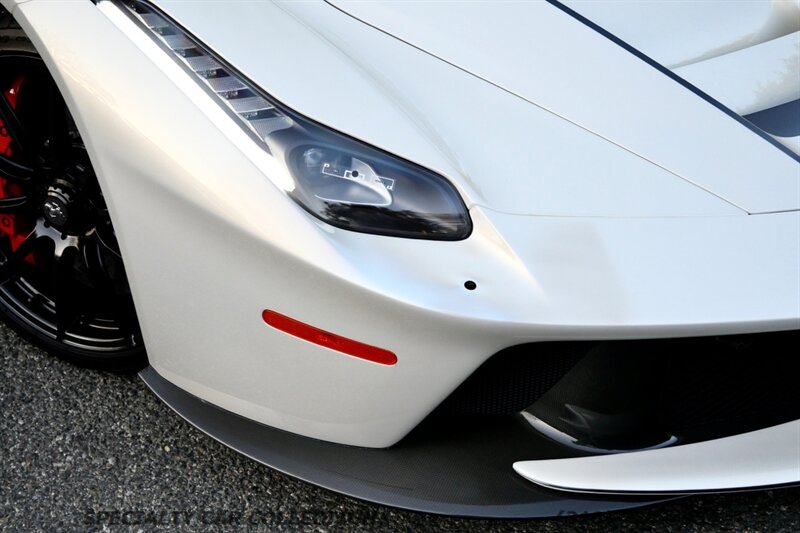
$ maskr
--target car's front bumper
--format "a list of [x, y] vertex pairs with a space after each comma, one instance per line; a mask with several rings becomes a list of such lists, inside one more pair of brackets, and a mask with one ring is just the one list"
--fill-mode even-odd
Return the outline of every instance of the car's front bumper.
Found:
[[[412, 431], [489, 357], [511, 346], [548, 341], [666, 338], [800, 329], [800, 212], [749, 215], [728, 205], [712, 216], [524, 216], [501, 213], [470, 202], [474, 233], [459, 243], [398, 239], [349, 232], [326, 226], [292, 203], [276, 185], [286, 180], [285, 170], [258, 147], [144, 35], [126, 34], [90, 2], [62, 5], [28, 1], [14, 12], [47, 61], [82, 131], [114, 219], [152, 367], [142, 375], [163, 399], [201, 428], [247, 454], [306, 479], [374, 501], [437, 512], [491, 516], [531, 516], [617, 508], [642, 503], [653, 498], [590, 496], [580, 500], [537, 487], [513, 472], [516, 460], [555, 458], [565, 452], [517, 417], [506, 418], [496, 426], [442, 426], [433, 440], [414, 443]], [[267, 326], [261, 318], [267, 308], [325, 330], [395, 352], [396, 365], [375, 364], [308, 343]], [[462, 485], [471, 489], [456, 497], [452, 490]]]
[[533, 430], [521, 416], [479, 417], [429, 420], [397, 445], [387, 449], [372, 449], [339, 445], [284, 432], [244, 418], [207, 403], [171, 384], [150, 367], [139, 375], [162, 400], [195, 427], [244, 455], [285, 473], [326, 488], [372, 502], [424, 512], [475, 517], [516, 518], [577, 515], [636, 507], [676, 498], [686, 494], [726, 489], [775, 488], [800, 481], [800, 459], [796, 454], [800, 438], [797, 421], [733, 437], [665, 449], [627, 454], [580, 457]]
[[[753, 215], [670, 217], [564, 217], [508, 215], [472, 204], [473, 234], [462, 242], [440, 242], [391, 238], [342, 231], [323, 224], [291, 202], [275, 184], [286, 180], [285, 169], [253, 143], [205, 93], [135, 27], [127, 34], [90, 2], [66, 6], [31, 1], [18, 6], [15, 13], [46, 59], [81, 129], [110, 208], [125, 260], [152, 367], [163, 377], [199, 398], [258, 422], [314, 438], [367, 447], [386, 447], [400, 440], [491, 355], [512, 345], [548, 340], [613, 339], [694, 336], [800, 328], [800, 212]], [[267, 308], [325, 330], [397, 353], [398, 363], [387, 367], [344, 355], [273, 330], [260, 317]], [[475, 281], [476, 290], [465, 290], [465, 281]]]
[[666, 495], [647, 496], [579, 495], [548, 489], [527, 481], [513, 471], [511, 465], [517, 459], [531, 453], [553, 458], [563, 453], [558, 446], [532, 431], [521, 419], [474, 426], [444, 426], [420, 439], [409, 439], [399, 446], [380, 450], [346, 446], [304, 437], [262, 425], [205, 402], [173, 385], [150, 367], [139, 374], [157, 396], [190, 423], [213, 438], [247, 456], [282, 472], [337, 492], [376, 503], [431, 513], [476, 517], [525, 518], [544, 516], [567, 516], [635, 507], [679, 497]]
[[[468, 241], [443, 245], [318, 230], [323, 240], [308, 247], [309, 253], [323, 249], [319, 257], [292, 257], [275, 248], [269, 229], [260, 238], [241, 234], [237, 239], [213, 230], [197, 235], [193, 228], [202, 212], [170, 223], [204, 267], [138, 280], [143, 312], [151, 365], [165, 377], [186, 390], [217, 405], [263, 423], [305, 435], [347, 444], [378, 447], [393, 444], [413, 428], [488, 357], [506, 347], [536, 341], [682, 337], [797, 329], [799, 214], [721, 218], [643, 220], [522, 218], [473, 210], [476, 232]], [[369, 363], [297, 339], [266, 326], [259, 317], [266, 307], [323, 329], [395, 352], [399, 360], [393, 367]], [[158, 269], [171, 250], [147, 239], [147, 230], [140, 235], [153, 254], [139, 257], [142, 272]], [[158, 212], [186, 209], [170, 200]], [[152, 323], [153, 316], [176, 326], [165, 328]], [[478, 284], [474, 292], [464, 289], [466, 279]], [[145, 222], [154, 233], [162, 221]], [[222, 257], [238, 258], [216, 267]]]

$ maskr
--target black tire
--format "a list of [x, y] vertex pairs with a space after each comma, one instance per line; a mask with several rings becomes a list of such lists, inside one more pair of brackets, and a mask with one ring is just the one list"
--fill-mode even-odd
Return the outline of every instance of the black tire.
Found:
[[[67, 242], [76, 242], [73, 253], [67, 254], [68, 248], [57, 253], [58, 243], [44, 242], [53, 249], [53, 257], [41, 262], [58, 274], [47, 282], [35, 257], [33, 247], [20, 258], [24, 244], [14, 244], [15, 236], [5, 229], [0, 235], [0, 317], [28, 341], [65, 360], [83, 366], [112, 371], [136, 371], [147, 365], [147, 359], [129, 288], [111, 224], [96, 178], [87, 155], [81, 166], [79, 196], [92, 197], [85, 202], [104, 216], [104, 237], [100, 237], [99, 214], [84, 215], [94, 223], [91, 243], [87, 233], [76, 232]], [[62, 240], [71, 229], [49, 225], [52, 221], [42, 214], [42, 204], [27, 205], [46, 201], [54, 186], [34, 182], [55, 179], [39, 173], [24, 181], [26, 187], [36, 188], [38, 197], [24, 192], [28, 199], [24, 213], [14, 211], [0, 212], [1, 217], [28, 217], [36, 220], [32, 235], [43, 223], [49, 233], [43, 237], [36, 235], [34, 241], [57, 240], [51, 234], [61, 232]], [[0, 83], [4, 77], [2, 59], [13, 62], [12, 57], [31, 62], [41, 59], [30, 41], [8, 13], [0, 9]], [[61, 149], [60, 155], [78, 153], [83, 145], [65, 104], [61, 122], [74, 128], [69, 146]], [[70, 327], [82, 326], [81, 332], [71, 333], [59, 319], [58, 311], [66, 307], [78, 309], [85, 305], [97, 307], [101, 311], [74, 311]], [[12, 179], [2, 173], [0, 166], [0, 203]], [[91, 272], [90, 262], [97, 262], [108, 280], [96, 282], [102, 275]], [[55, 86], [42, 61], [39, 79], [47, 78], [56, 92]], [[74, 303], [56, 304], [60, 294], [69, 294]], [[73, 171], [60, 166], [51, 170], [52, 176], [63, 170], [66, 176]], [[37, 120], [55, 122], [58, 112]], [[0, 134], [6, 134], [6, 145], [12, 139], [10, 130], [0, 129]], [[0, 86], [0, 98], [5, 98], [4, 93], [9, 88]], [[110, 302], [111, 311], [101, 308], [105, 301]], [[39, 285], [49, 287], [50, 293], [38, 289]], [[6, 162], [13, 157], [0, 151], [0, 158], [6, 155]], [[8, 219], [2, 218], [0, 225], [7, 223]], [[61, 263], [75, 263], [63, 268]], [[92, 253], [101, 258], [91, 260]], [[3, 117], [0, 101], [0, 123]], [[59, 180], [69, 180], [59, 174]], [[68, 284], [71, 290], [61, 289]]]

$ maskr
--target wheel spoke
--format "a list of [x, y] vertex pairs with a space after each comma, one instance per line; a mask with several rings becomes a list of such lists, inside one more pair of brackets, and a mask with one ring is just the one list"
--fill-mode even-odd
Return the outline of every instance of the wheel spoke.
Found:
[[103, 294], [109, 296], [109, 302], [112, 307], [112, 316], [116, 321], [122, 337], [128, 338], [135, 342], [133, 338], [138, 330], [136, 317], [133, 311], [133, 302], [130, 294], [121, 293], [112, 279], [112, 275], [108, 267], [109, 261], [114, 261], [119, 255], [108, 247], [96, 232], [92, 238], [86, 238], [83, 252], [89, 278], [94, 286]]
[[12, 107], [5, 94], [0, 91], [0, 119], [2, 119], [4, 128], [7, 130], [9, 135], [18, 147], [20, 147], [24, 153], [31, 148], [29, 145], [26, 131], [20, 120], [16, 110]]
[[118, 260], [122, 259], [117, 242], [112, 230], [109, 231], [110, 225], [110, 220], [108, 220], [107, 211], [105, 217], [100, 218], [102, 224], [107, 224], [108, 227], [99, 226], [96, 231], [97, 243], [100, 249], [106, 253], [111, 255]]
[[27, 181], [33, 173], [34, 169], [30, 167], [11, 160], [10, 158], [0, 154], [0, 176], [9, 180], [16, 181]]
[[74, 270], [76, 256], [78, 249], [72, 246], [64, 250], [60, 257], [55, 259], [54, 270], [54, 300], [56, 315], [56, 325], [57, 331], [56, 340], [62, 341], [67, 331], [81, 315], [78, 305], [78, 295], [75, 289]]
[[50, 155], [51, 160], [55, 163], [64, 163], [69, 145], [67, 121], [67, 112], [66, 105], [54, 83], [50, 83], [47, 103], [50, 120], [48, 121], [47, 134], [47, 139], [49, 142], [47, 149]]
[[16, 210], [20, 207], [26, 204], [28, 200], [27, 196], [20, 196], [18, 197], [4, 198], [0, 198], [0, 213], [5, 213], [12, 212]]
[[106, 267], [106, 262], [103, 257], [103, 247], [96, 233], [89, 237], [84, 240], [83, 255], [89, 278], [94, 286], [103, 292], [112, 295], [115, 293], [109, 274]]
[[133, 301], [130, 295], [128, 295], [122, 300], [121, 304], [116, 306], [115, 317], [118, 323], [121, 335], [122, 336], [129, 339], [132, 344], [136, 346], [136, 334], [139, 330], [138, 325], [138, 321], [133, 311], [134, 307]]
[[4, 283], [15, 276], [19, 267], [25, 258], [34, 250], [36, 245], [41, 237], [35, 228], [9, 256], [6, 260], [0, 267], [0, 284]]

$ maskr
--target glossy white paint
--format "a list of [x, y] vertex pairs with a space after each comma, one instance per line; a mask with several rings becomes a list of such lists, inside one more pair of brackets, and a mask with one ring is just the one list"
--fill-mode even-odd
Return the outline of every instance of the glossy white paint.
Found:
[[744, 50], [800, 30], [800, 2], [796, 0], [705, 0], [685, 1], [665, 0], [629, 1], [607, 0], [564, 0], [563, 3], [648, 55], [666, 67], [673, 69]]
[[4, 7], [9, 10], [13, 9], [15, 5], [26, 2], [31, 0], [0, 0], [0, 4]]
[[[654, 59], [737, 113], [747, 115], [800, 98], [800, 0], [719, 0], [699, 2], [677, 2], [666, 0], [631, 2], [568, 0], [566, 4]], [[775, 138], [800, 155], [800, 139]]]
[[791, 149], [796, 153], [800, 154], [800, 136], [790, 137], [782, 137], [774, 136], [777, 140]]
[[800, 420], [757, 431], [720, 439], [656, 450], [568, 459], [521, 461], [513, 464], [516, 472], [532, 482], [554, 489], [575, 492], [614, 493], [686, 493], [764, 487], [800, 482]]
[[[737, 214], [741, 211], [686, 181], [558, 117], [381, 34], [321, 2], [274, 5], [270, 2], [202, 2], [203, 10], [189, 1], [161, 1], [159, 5], [192, 30], [201, 40], [284, 103], [314, 119], [430, 168], [451, 179], [466, 197], [468, 205], [483, 205], [509, 213], [576, 216], [695, 216]], [[237, 36], [264, 35], [275, 44], [262, 43], [264, 53], [254, 53], [252, 39], [235, 37], [226, 27], [238, 27]]]
[[[331, 3], [388, 32], [568, 120], [754, 213], [800, 208], [800, 183], [796, 162], [732, 118], [610, 40], [546, 2], [470, 2], [459, 6], [457, 17], [451, 2], [398, 1], [354, 2], [335, 0]], [[307, 3], [291, 4], [292, 13], [320, 12]], [[338, 33], [344, 21], [333, 25], [315, 24], [325, 35]], [[486, 204], [499, 210], [518, 211], [499, 201]], [[616, 2], [615, 13], [636, 2]]]
[[800, 99], [800, 31], [745, 49], [676, 69], [675, 73], [711, 95], [741, 115], [753, 113], [795, 100]]
[[[51, 68], [82, 131], [114, 219], [152, 366], [165, 378], [205, 400], [259, 422], [320, 439], [371, 447], [387, 446], [399, 440], [485, 359], [506, 346], [536, 340], [633, 338], [763, 331], [800, 327], [800, 212], [751, 216], [699, 188], [566, 121], [360, 23], [324, 4], [161, 2], [209, 44], [279, 98], [312, 117], [441, 172], [455, 183], [470, 205], [475, 228], [469, 240], [447, 243], [391, 238], [340, 231], [318, 221], [287, 199], [280, 186], [289, 178], [283, 164], [267, 155], [160, 49], [110, 4], [33, 0], [18, 7], [15, 13]], [[267, 328], [260, 315], [266, 307], [326, 330], [396, 352], [398, 364], [388, 367], [345, 356]], [[484, 206], [512, 207], [513, 195], [525, 195], [539, 216], [520, 216]], [[478, 282], [475, 292], [462, 287], [466, 279]], [[557, 174], [558, 157], [571, 173]], [[761, 187], [772, 183], [766, 168]]]

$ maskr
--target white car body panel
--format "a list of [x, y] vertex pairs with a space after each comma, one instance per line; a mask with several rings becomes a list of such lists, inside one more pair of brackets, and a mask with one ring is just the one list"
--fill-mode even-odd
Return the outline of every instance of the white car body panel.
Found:
[[[338, 0], [330, 2], [350, 14], [553, 113], [580, 126], [729, 201], [753, 214], [800, 208], [800, 185], [796, 161], [714, 106], [615, 43], [546, 2], [470, 3], [460, 6], [458, 17], [454, 17], [451, 3], [407, 1], [353, 2]], [[495, 209], [518, 212], [524, 203], [521, 198], [519, 207], [498, 201], [487, 204]], [[304, 4], [292, 5], [292, 11], [301, 11]]]
[[[551, 119], [553, 132], [567, 122], [361, 24], [331, 8], [314, 11], [339, 33], [323, 38], [307, 32], [292, 17], [306, 8], [293, 5], [291, 14], [270, 4], [232, 4], [220, 16], [244, 15], [249, 8], [270, 14], [263, 49], [291, 47], [303, 54], [305, 73], [277, 53], [270, 69], [257, 66], [258, 54], [244, 54], [240, 67], [288, 103], [324, 122], [342, 120], [341, 130], [390, 148], [451, 178], [469, 201], [475, 230], [468, 240], [448, 243], [380, 237], [335, 229], [314, 219], [284, 196], [285, 170], [255, 145], [185, 73], [110, 3], [35, 1], [19, 5], [14, 12], [50, 66], [83, 133], [114, 219], [153, 368], [184, 390], [235, 413], [272, 426], [324, 440], [370, 447], [385, 447], [399, 440], [490, 355], [510, 345], [537, 340], [637, 338], [779, 330], [800, 327], [800, 212], [752, 216], [652, 165], [628, 168], [631, 153], [602, 140], [594, 167], [614, 164], [627, 171], [610, 188], [631, 193], [624, 200], [598, 195], [598, 205], [581, 196], [577, 180], [565, 191], [557, 184], [537, 183], [554, 201], [551, 213], [543, 199], [539, 206], [548, 216], [562, 213], [571, 190], [578, 199], [567, 217], [518, 216], [483, 207], [485, 177], [466, 178], [456, 164], [479, 146], [446, 122], [478, 101], [515, 120], [503, 121], [518, 134], [538, 135], [529, 125]], [[288, 336], [266, 326], [260, 317], [266, 307], [327, 330], [396, 352], [399, 362], [391, 368], [352, 358]], [[327, 93], [342, 105], [314, 104], [308, 76], [326, 80]], [[588, 144], [599, 139], [572, 125], [563, 141]], [[650, 194], [666, 205], [647, 204], [657, 216], [647, 216], [646, 208], [623, 205]], [[235, 38], [220, 44], [222, 53], [243, 54], [246, 41]], [[196, 3], [162, 2], [187, 20]], [[446, 91], [430, 90], [459, 82], [462, 91], [445, 106]], [[326, 41], [365, 52], [361, 64]], [[190, 20], [201, 36], [214, 27], [214, 20]], [[422, 90], [415, 86], [413, 72], [423, 73], [433, 82]], [[631, 183], [650, 171], [654, 179], [639, 191]], [[359, 88], [357, 101], [345, 96], [351, 83]], [[397, 93], [414, 95], [414, 104], [396, 100]], [[478, 290], [464, 290], [464, 280], [476, 280]], [[380, 66], [379, 55], [403, 60]], [[447, 116], [432, 113], [441, 104]], [[430, 111], [430, 124], [418, 123]], [[447, 149], [433, 141], [447, 138]], [[401, 92], [390, 88], [407, 81]]]
[[674, 69], [687, 65], [698, 63], [755, 46], [800, 30], [800, 2], [793, 0], [712, 0], [677, 2], [673, 0], [623, 1], [599, 0], [564, 0], [565, 4], [652, 57], [667, 68]]
[[800, 32], [795, 32], [735, 53], [727, 54], [675, 69], [675, 73], [710, 94], [733, 110], [743, 116], [795, 100], [800, 99], [800, 86], [797, 82], [800, 77]]
[[525, 478], [546, 487], [575, 492], [652, 494], [657, 493], [689, 493], [775, 486], [800, 482], [800, 421], [794, 421], [773, 427], [720, 439], [655, 450], [608, 455], [537, 461], [521, 461], [514, 464], [514, 469]]
[[[621, 2], [568, 0], [567, 5], [654, 59], [740, 115], [747, 115], [800, 99], [800, 3], [796, 0], [780, 0], [681, 2], [658, 0], [643, 2]], [[800, 135], [790, 138], [772, 136], [796, 153], [800, 155]]]
[[[229, 57], [240, 71], [268, 89], [277, 99], [316, 120], [431, 169], [449, 178], [462, 191], [468, 206], [481, 205], [505, 212], [560, 216], [694, 216], [737, 214], [741, 211], [697, 187], [557, 117], [508, 94], [384, 35], [322, 3], [298, 4], [203, 2], [203, 6], [216, 14], [211, 19], [189, 2], [159, 2], [166, 12], [193, 29], [198, 37], [223, 57]], [[268, 62], [261, 53], [254, 53], [252, 41], [219, 31], [226, 24], [235, 24], [243, 34], [264, 34], [275, 40], [273, 46], [265, 46]], [[474, 134], [477, 127], [494, 132], [491, 136]], [[281, 53], [288, 42], [299, 43], [288, 53]], [[504, 158], [485, 158], [486, 153], [504, 154]], [[336, 30], [321, 36], [319, 28]], [[320, 84], [326, 87], [320, 99]]]
[[782, 137], [776, 136], [775, 138], [780, 142], [791, 149], [793, 151], [800, 154], [800, 136], [788, 137]]

